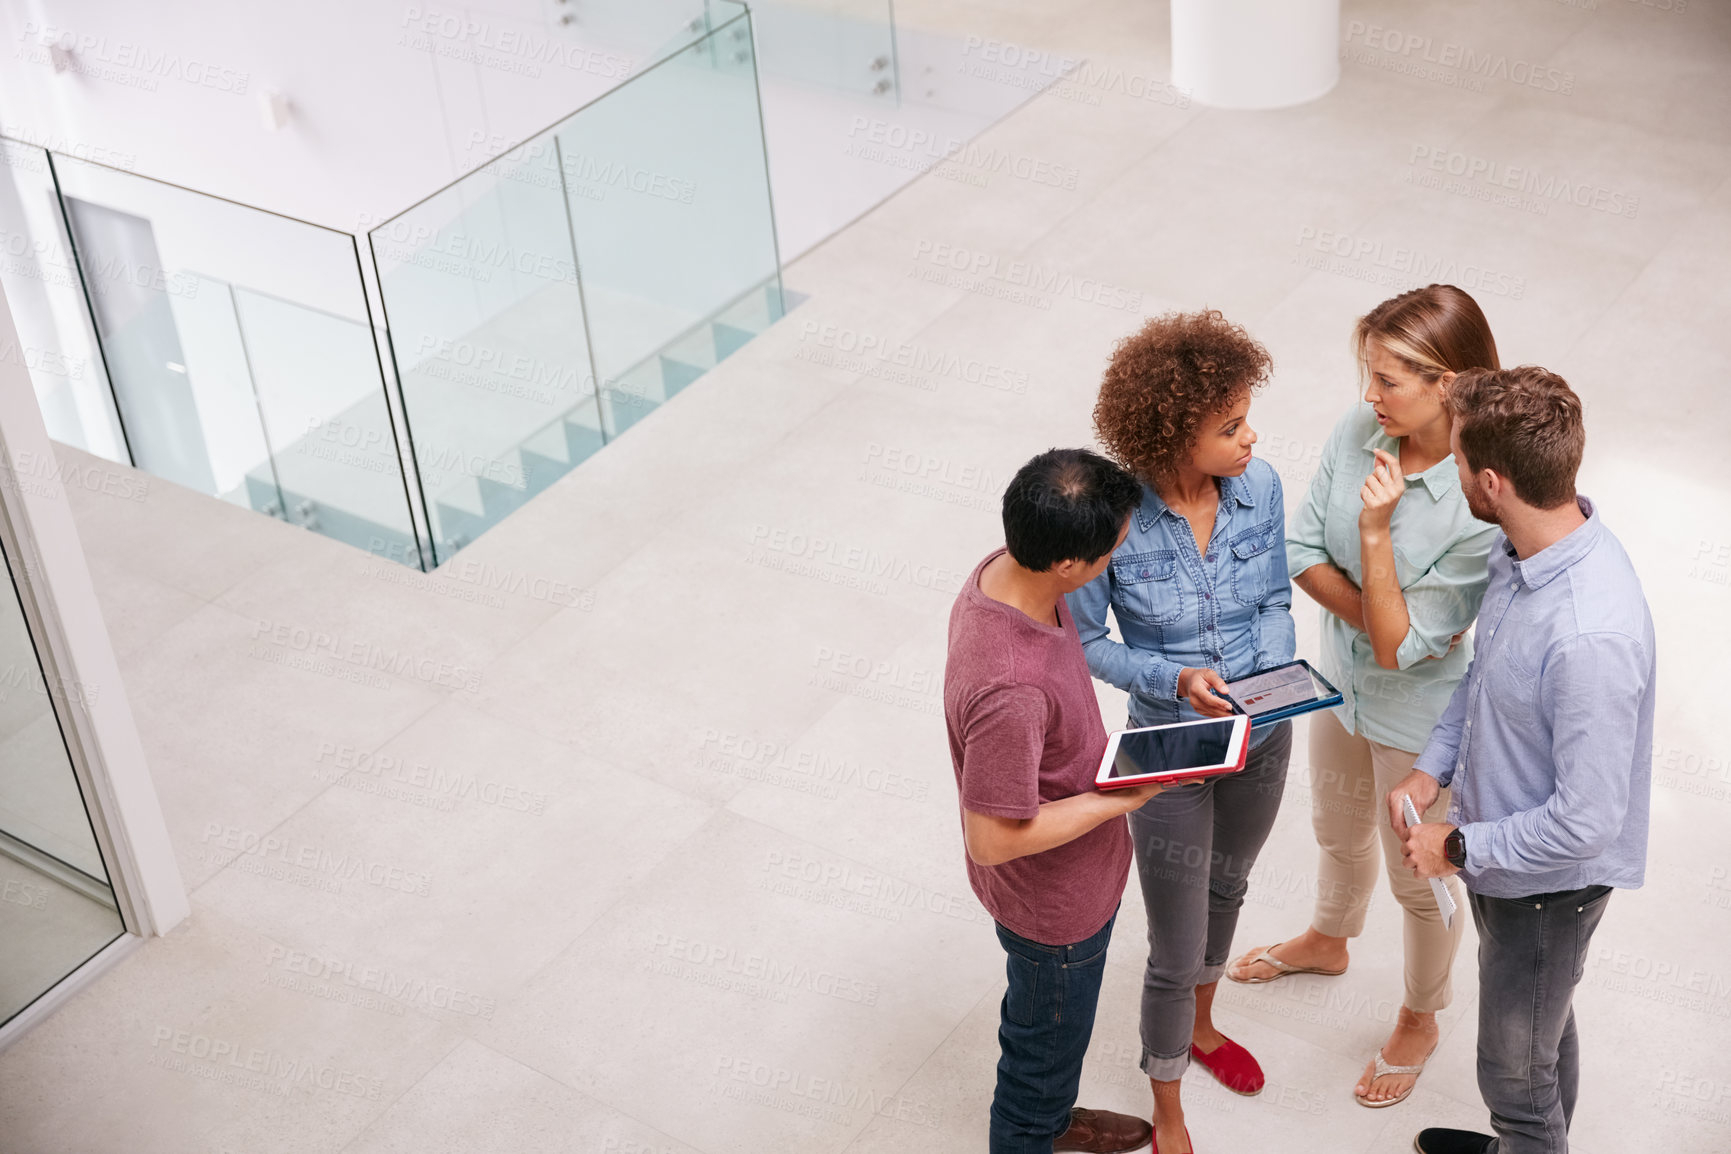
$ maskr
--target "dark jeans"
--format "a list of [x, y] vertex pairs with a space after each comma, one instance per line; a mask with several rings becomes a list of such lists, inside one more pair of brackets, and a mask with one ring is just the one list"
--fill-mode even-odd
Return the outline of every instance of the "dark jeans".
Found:
[[1571, 997], [1584, 972], [1590, 940], [1607, 906], [1611, 887], [1595, 886], [1510, 900], [1469, 894], [1479, 938], [1480, 993], [1479, 998], [1478, 1081], [1496, 1136], [1489, 1150], [1498, 1154], [1565, 1154], [1577, 1094], [1579, 1050]]
[[999, 923], [996, 934], [1007, 955], [1008, 988], [1001, 1004], [999, 1038], [1001, 1052], [990, 1122], [990, 1154], [1051, 1154], [1054, 1140], [1068, 1128], [1094, 1020], [1115, 914], [1099, 932], [1078, 944], [1046, 945], [1018, 936]]
[[1250, 872], [1276, 818], [1282, 796], [1292, 742], [1291, 723], [1287, 720], [1250, 752], [1244, 770], [1169, 789], [1130, 814], [1130, 825], [1147, 917], [1149, 948], [1141, 1004], [1142, 1071], [1159, 1081], [1179, 1080], [1187, 1068], [1195, 1015], [1195, 987], [1217, 981], [1227, 963]]

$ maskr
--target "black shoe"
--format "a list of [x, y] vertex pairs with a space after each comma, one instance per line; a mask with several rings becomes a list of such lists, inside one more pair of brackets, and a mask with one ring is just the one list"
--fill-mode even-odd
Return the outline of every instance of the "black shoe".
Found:
[[1441, 1128], [1426, 1128], [1414, 1138], [1414, 1150], [1419, 1154], [1482, 1154], [1494, 1140], [1492, 1136], [1470, 1131]]

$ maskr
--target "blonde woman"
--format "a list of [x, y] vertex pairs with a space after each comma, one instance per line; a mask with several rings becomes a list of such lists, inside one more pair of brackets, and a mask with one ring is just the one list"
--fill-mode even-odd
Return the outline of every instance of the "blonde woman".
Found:
[[[1321, 670], [1344, 694], [1340, 708], [1312, 716], [1309, 747], [1313, 824], [1321, 851], [1317, 901], [1311, 926], [1292, 939], [1236, 958], [1226, 976], [1244, 984], [1268, 983], [1299, 972], [1335, 976], [1348, 968], [1348, 940], [1360, 935], [1376, 879], [1379, 841], [1389, 884], [1404, 913], [1405, 992], [1394, 1028], [1355, 1086], [1355, 1099], [1369, 1108], [1392, 1106], [1408, 1097], [1438, 1039], [1436, 1015], [1451, 999], [1450, 973], [1465, 918], [1445, 927], [1428, 884], [1402, 866], [1402, 848], [1380, 801], [1410, 770], [1471, 661], [1471, 640], [1465, 637], [1486, 591], [1488, 554], [1496, 529], [1470, 513], [1449, 447], [1451, 417], [1443, 399], [1455, 375], [1471, 368], [1500, 368], [1488, 322], [1470, 295], [1451, 285], [1432, 285], [1386, 300], [1357, 322], [1353, 341], [1365, 384], [1363, 399], [1333, 429], [1305, 500], [1291, 521], [1285, 547], [1293, 581], [1323, 607]], [[1424, 816], [1440, 821], [1449, 807], [1446, 789]], [[1447, 882], [1462, 909], [1458, 882]]]

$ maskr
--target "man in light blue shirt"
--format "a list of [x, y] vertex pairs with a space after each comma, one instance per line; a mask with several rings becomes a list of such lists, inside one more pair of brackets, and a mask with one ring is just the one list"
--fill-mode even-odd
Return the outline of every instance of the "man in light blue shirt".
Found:
[[[1452, 446], [1472, 515], [1502, 527], [1490, 551], [1488, 589], [1477, 621], [1476, 656], [1412, 771], [1389, 795], [1390, 818], [1406, 847], [1405, 863], [1423, 878], [1461, 874], [1480, 936], [1478, 1078], [1496, 1136], [1446, 1129], [1424, 1129], [1414, 1144], [1420, 1154], [1563, 1154], [1576, 1099], [1579, 1049], [1571, 1001], [1589, 943], [1613, 888], [1637, 888], [1643, 881], [1647, 842], [1655, 680], [1655, 633], [1640, 582], [1624, 549], [1573, 486], [1585, 440], [1579, 399], [1561, 378], [1531, 365], [1507, 371], [1472, 370], [1457, 377], [1447, 398], [1455, 417]], [[1453, 789], [1448, 821], [1407, 828], [1400, 803], [1408, 795], [1421, 813], [1444, 785]]]

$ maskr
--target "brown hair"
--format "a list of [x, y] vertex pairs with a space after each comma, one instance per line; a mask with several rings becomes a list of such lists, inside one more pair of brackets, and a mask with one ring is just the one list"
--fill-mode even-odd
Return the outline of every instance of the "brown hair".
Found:
[[1561, 377], [1537, 366], [1525, 365], [1509, 370], [1470, 370], [1459, 375], [1448, 389], [1447, 404], [1453, 414], [1465, 462], [1474, 473], [1490, 469], [1509, 480], [1520, 500], [1545, 511], [1562, 505], [1575, 498], [1575, 480], [1584, 450], [1583, 412], [1580, 399]]
[[1484, 314], [1471, 296], [1454, 285], [1432, 284], [1383, 301], [1358, 321], [1353, 334], [1353, 347], [1362, 373], [1367, 371], [1369, 343], [1374, 340], [1410, 370], [1431, 384], [1448, 372], [1459, 373], [1471, 368], [1500, 369], [1495, 342]]
[[1105, 372], [1094, 411], [1096, 433], [1111, 456], [1150, 485], [1174, 477], [1206, 418], [1266, 384], [1273, 363], [1266, 349], [1238, 325], [1228, 322], [1217, 309], [1192, 313], [1170, 313], [1148, 320], [1140, 330], [1120, 341]]

